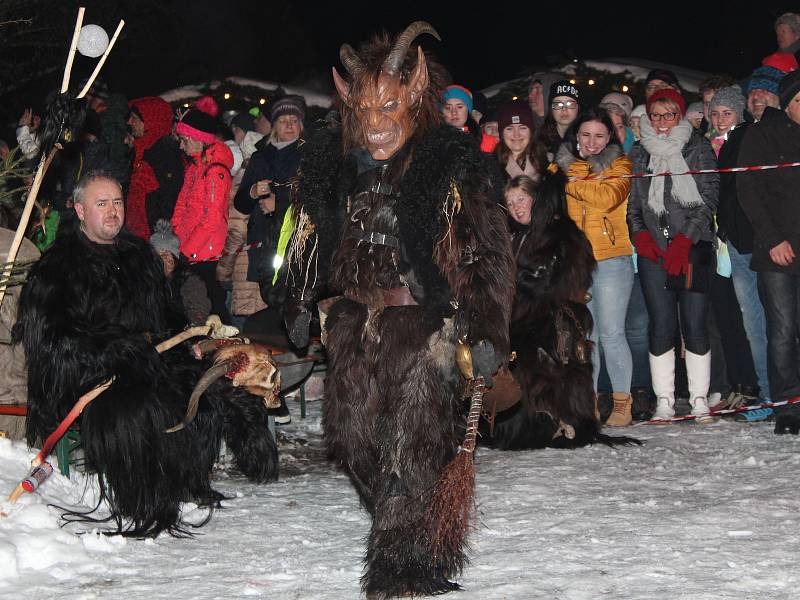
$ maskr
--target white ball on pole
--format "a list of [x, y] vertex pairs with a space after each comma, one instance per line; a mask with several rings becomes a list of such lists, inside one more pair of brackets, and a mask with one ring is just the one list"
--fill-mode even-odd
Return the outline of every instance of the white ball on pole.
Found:
[[96, 58], [101, 56], [105, 51], [109, 43], [109, 38], [107, 33], [100, 25], [90, 24], [82, 27], [77, 47], [78, 51], [84, 56], [91, 58]]

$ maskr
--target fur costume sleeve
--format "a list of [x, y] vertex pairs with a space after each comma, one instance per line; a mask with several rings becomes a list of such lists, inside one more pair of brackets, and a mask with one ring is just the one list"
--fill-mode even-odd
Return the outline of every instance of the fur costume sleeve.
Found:
[[[431, 242], [433, 260], [438, 272], [418, 272], [426, 292], [426, 303], [435, 308], [449, 299], [441, 296], [440, 292], [448, 292], [457, 303], [471, 343], [489, 339], [497, 352], [506, 354], [509, 348], [508, 326], [514, 290], [514, 264], [506, 215], [502, 207], [502, 188], [496, 162], [483, 156], [474, 141], [451, 127], [444, 126], [431, 134], [416, 150], [412, 166], [406, 176], [409, 185], [404, 187], [405, 192], [416, 186], [430, 194], [428, 204], [404, 213], [423, 234], [417, 237], [415, 244], [409, 244], [409, 254], [413, 257], [427, 251], [426, 245]], [[418, 258], [416, 262], [426, 264]]]

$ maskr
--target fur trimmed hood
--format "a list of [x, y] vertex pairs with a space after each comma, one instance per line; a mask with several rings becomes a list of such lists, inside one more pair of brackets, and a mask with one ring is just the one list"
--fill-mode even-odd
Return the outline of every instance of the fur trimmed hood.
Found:
[[571, 165], [578, 160], [585, 160], [589, 165], [590, 173], [600, 173], [610, 168], [614, 161], [624, 155], [622, 147], [617, 143], [609, 143], [603, 151], [596, 155], [584, 159], [574, 155], [568, 142], [564, 142], [560, 146], [555, 157], [555, 161], [561, 170], [566, 173]]

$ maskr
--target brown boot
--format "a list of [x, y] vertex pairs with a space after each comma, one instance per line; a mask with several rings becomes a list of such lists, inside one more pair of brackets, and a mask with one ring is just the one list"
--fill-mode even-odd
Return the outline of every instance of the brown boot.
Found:
[[613, 392], [613, 410], [605, 424], [612, 427], [623, 427], [631, 425], [632, 421], [631, 411], [632, 399], [630, 395], [625, 393]]

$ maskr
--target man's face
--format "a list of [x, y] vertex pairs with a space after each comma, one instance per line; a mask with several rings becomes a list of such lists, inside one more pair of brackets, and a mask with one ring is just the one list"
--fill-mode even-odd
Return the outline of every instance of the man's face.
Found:
[[800, 125], [800, 93], [797, 93], [789, 103], [785, 110], [786, 113], [792, 121], [799, 125]]
[[710, 121], [709, 108], [710, 103], [717, 90], [706, 90], [702, 96], [704, 115], [707, 121]]
[[538, 82], [531, 84], [528, 98], [529, 106], [534, 113], [540, 117], [544, 117], [545, 112], [543, 92], [543, 85]]
[[254, 122], [256, 131], [262, 135], [267, 136], [271, 133], [272, 127], [270, 121], [261, 112]]
[[135, 111], [131, 111], [130, 115], [128, 119], [127, 123], [131, 129], [131, 132], [134, 138], [141, 138], [144, 134], [145, 129], [145, 125], [143, 121], [139, 115]]
[[112, 243], [121, 230], [125, 217], [124, 201], [121, 188], [117, 182], [107, 179], [99, 178], [90, 182], [85, 188], [83, 201], [75, 203], [74, 207], [80, 222], [80, 227], [83, 232], [91, 241], [101, 244], [108, 244]]
[[366, 89], [364, 94], [356, 101], [353, 108], [362, 127], [365, 146], [374, 160], [386, 160], [393, 156], [405, 143], [413, 131], [412, 115], [409, 110], [410, 96], [408, 87], [400, 85], [400, 79], [382, 74], [378, 78], [377, 84]]
[[568, 126], [577, 118], [579, 106], [577, 101], [568, 96], [558, 96], [552, 99], [551, 106], [552, 115], [557, 124], [564, 126]]
[[777, 43], [780, 49], [784, 49], [787, 48], [797, 41], [800, 37], [786, 24], [781, 24], [776, 27], [776, 35]]
[[299, 119], [296, 115], [282, 115], [275, 120], [275, 130], [276, 136], [279, 142], [284, 142], [293, 141], [299, 137], [302, 129], [301, 121]]
[[779, 97], [775, 94], [763, 89], [757, 88], [752, 90], [748, 95], [747, 102], [748, 109], [756, 120], [760, 120], [767, 106], [778, 108], [779, 106]]
[[664, 89], [675, 89], [671, 85], [664, 81], [659, 79], [653, 79], [646, 85], [645, 90], [645, 98], [647, 99], [657, 91]]

